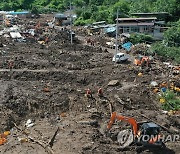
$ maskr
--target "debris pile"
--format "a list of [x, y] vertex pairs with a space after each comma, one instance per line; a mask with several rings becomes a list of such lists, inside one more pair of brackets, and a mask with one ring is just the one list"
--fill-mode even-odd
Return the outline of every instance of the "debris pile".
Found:
[[133, 45], [131, 48], [131, 53], [134, 54], [150, 55], [153, 53], [148, 49], [150, 49], [150, 45], [144, 43], [140, 43], [140, 44]]
[[[122, 150], [117, 143], [117, 135], [120, 130], [127, 128], [127, 124], [115, 122], [113, 126], [115, 129], [109, 138], [104, 133], [104, 124], [106, 129], [112, 112], [122, 113], [127, 117], [133, 117], [138, 121], [151, 121], [158, 124], [163, 129], [162, 133], [167, 135], [171, 132], [179, 132], [180, 128], [178, 110], [165, 110], [161, 106], [168, 101], [166, 92], [172, 89], [176, 90], [177, 98], [179, 98], [178, 86], [179, 81], [177, 75], [173, 75], [168, 67], [159, 60], [155, 58], [154, 63], [150, 69], [134, 66], [133, 59], [136, 58], [130, 54], [129, 63], [119, 64], [115, 64], [111, 61], [115, 50], [104, 51], [105, 43], [110, 39], [98, 36], [92, 36], [91, 40], [96, 40], [94, 46], [86, 43], [87, 36], [76, 35], [71, 45], [70, 40], [70, 36], [68, 27], [56, 27], [51, 29], [46, 25], [47, 15], [43, 15], [45, 16], [38, 19], [28, 19], [21, 21], [21, 27], [18, 31], [24, 39], [13, 39], [8, 31], [8, 37], [1, 36], [0, 59], [1, 63], [0, 68], [0, 85], [1, 89], [0, 94], [0, 107], [1, 119], [0, 132], [10, 130], [11, 134], [2, 139], [1, 153], [22, 153], [22, 150], [28, 153], [113, 153], [118, 153], [125, 150], [129, 153], [136, 153], [137, 148], [135, 145], [131, 145]], [[175, 142], [167, 141], [167, 147], [164, 153], [172, 149], [176, 152], [179, 152], [179, 142]], [[163, 82], [168, 81], [168, 89]], [[167, 97], [162, 97], [158, 94], [163, 94]], [[160, 154], [162, 149], [157, 149]], [[170, 87], [171, 82], [175, 84]], [[5, 143], [6, 140], [11, 141]], [[146, 47], [141, 48], [146, 50]], [[157, 89], [156, 93], [153, 92]]]

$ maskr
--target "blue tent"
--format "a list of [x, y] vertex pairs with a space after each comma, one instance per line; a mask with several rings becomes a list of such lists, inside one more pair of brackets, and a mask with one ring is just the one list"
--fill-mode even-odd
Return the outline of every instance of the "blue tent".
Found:
[[128, 42], [124, 44], [123, 43], [122, 48], [123, 48], [127, 50], [127, 51], [131, 51], [130, 50], [133, 44], [130, 42]]

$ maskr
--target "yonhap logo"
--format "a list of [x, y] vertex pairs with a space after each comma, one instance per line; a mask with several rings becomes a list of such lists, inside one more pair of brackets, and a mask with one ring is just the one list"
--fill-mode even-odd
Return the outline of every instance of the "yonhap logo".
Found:
[[154, 142], [165, 142], [163, 143], [168, 142], [178, 142], [176, 141], [180, 140], [180, 135], [176, 134], [177, 135], [142, 135], [136, 139], [138, 139], [138, 142], [140, 142], [140, 141], [153, 143]]
[[117, 140], [121, 148], [124, 148], [128, 146], [133, 142], [134, 138], [132, 131], [133, 130], [127, 129], [125, 130], [123, 130], [119, 132], [117, 136]]
[[[180, 140], [180, 135], [178, 134], [174, 135], [142, 135], [136, 138], [136, 141], [139, 142], [146, 142], [150, 143], [161, 142], [165, 143], [168, 142], [176, 142]], [[124, 130], [123, 130], [119, 132], [117, 136], [117, 140], [121, 148], [124, 148], [128, 146], [133, 142], [135, 137], [134, 136], [132, 132], [132, 130], [128, 129]]]

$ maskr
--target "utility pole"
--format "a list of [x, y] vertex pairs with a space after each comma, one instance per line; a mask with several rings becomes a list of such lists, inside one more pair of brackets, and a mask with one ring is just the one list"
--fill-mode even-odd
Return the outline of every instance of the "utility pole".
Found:
[[71, 45], [73, 43], [72, 32], [72, 10], [71, 1], [70, 3], [70, 33], [71, 37], [70, 35], [71, 39]]
[[115, 57], [115, 63], [116, 61], [116, 57], [118, 50], [118, 18], [119, 14], [118, 16], [119, 10], [117, 8], [117, 12], [116, 23], [116, 50], [115, 48], [116, 52]]

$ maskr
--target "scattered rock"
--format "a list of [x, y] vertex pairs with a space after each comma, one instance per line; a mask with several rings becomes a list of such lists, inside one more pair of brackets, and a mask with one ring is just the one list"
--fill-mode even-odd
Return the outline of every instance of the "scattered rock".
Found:
[[79, 121], [78, 123], [82, 124], [83, 125], [92, 125], [90, 126], [98, 127], [99, 125], [97, 120], [92, 120], [94, 121]]
[[96, 108], [93, 108], [89, 109], [89, 112], [94, 113], [92, 112], [97, 112], [97, 109]]
[[83, 146], [82, 149], [83, 151], [90, 150], [92, 148], [92, 144], [87, 144]]
[[169, 130], [175, 133], [179, 133], [179, 130], [176, 128], [172, 126], [171, 125], [169, 129], [171, 129]]
[[158, 83], [155, 81], [153, 81], [149, 84], [154, 87], [158, 86]]
[[32, 123], [34, 122], [30, 119], [28, 119], [25, 125], [27, 128], [32, 127], [36, 124], [34, 123]]
[[109, 82], [108, 85], [109, 86], [118, 86], [120, 84], [119, 81], [120, 80], [113, 80]]

